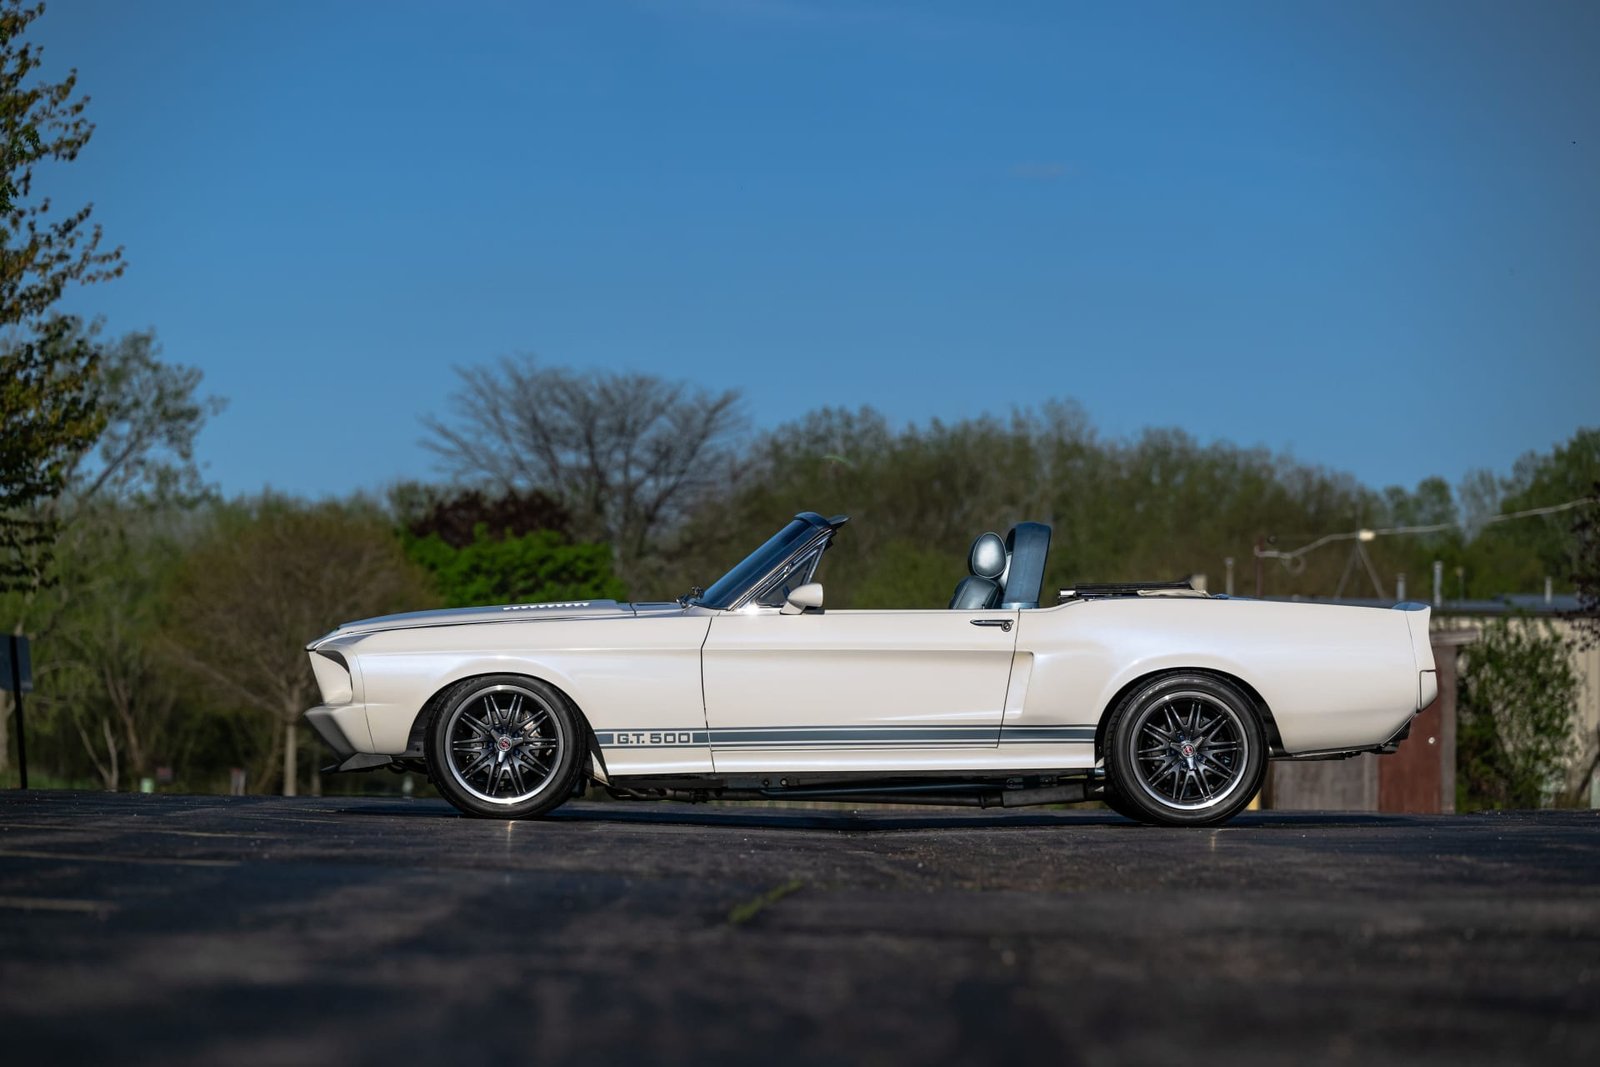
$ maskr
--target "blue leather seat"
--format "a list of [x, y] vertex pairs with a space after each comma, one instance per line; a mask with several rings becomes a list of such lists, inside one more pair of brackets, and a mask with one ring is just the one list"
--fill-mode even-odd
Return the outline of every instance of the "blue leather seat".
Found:
[[1006, 543], [994, 532], [985, 532], [975, 540], [969, 554], [969, 576], [963, 579], [956, 587], [949, 606], [953, 610], [983, 610], [995, 608], [1001, 601], [1004, 590], [1003, 580], [1007, 565]]

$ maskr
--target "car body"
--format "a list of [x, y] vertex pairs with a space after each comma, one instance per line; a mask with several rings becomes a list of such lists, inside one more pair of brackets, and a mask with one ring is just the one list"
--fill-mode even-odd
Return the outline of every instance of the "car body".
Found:
[[1391, 749], [1437, 692], [1425, 605], [1397, 605], [1401, 610], [1278, 602], [1207, 595], [1176, 582], [1063, 589], [1057, 603], [1039, 603], [1050, 528], [1032, 522], [980, 538], [950, 610], [826, 610], [813, 577], [845, 520], [804, 511], [709, 589], [674, 602], [626, 603], [604, 600], [415, 612], [347, 623], [307, 646], [324, 701], [306, 717], [341, 759], [337, 769], [424, 767], [445, 795], [469, 814], [508, 817], [543, 813], [593, 782], [624, 798], [809, 798], [1006, 805], [1096, 799], [1150, 823], [1209, 824], [1231, 817], [1257, 792], [1268, 758], [1328, 758]]

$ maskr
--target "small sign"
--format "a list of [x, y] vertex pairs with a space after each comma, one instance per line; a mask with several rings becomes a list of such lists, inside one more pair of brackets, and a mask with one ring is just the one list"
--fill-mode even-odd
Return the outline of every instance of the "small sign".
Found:
[[5, 641], [0, 643], [0, 689], [15, 692], [19, 691], [19, 682], [21, 692], [32, 692], [34, 687], [31, 671], [31, 663], [28, 637], [19, 635], [8, 635]]

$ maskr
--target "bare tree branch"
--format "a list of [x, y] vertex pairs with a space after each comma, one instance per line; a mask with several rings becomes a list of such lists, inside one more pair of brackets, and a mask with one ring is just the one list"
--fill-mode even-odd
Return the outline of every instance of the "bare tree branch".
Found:
[[736, 391], [713, 392], [643, 374], [587, 373], [541, 365], [530, 357], [502, 359], [493, 365], [457, 369], [463, 385], [451, 400], [452, 418], [424, 418], [429, 434], [422, 444], [439, 455], [445, 471], [469, 481], [487, 483], [511, 490], [540, 490], [558, 499], [571, 513], [578, 536], [611, 543], [622, 578], [634, 585], [654, 571], [651, 558], [660, 554], [691, 508], [711, 489], [722, 487], [733, 464], [733, 443], [744, 424]]

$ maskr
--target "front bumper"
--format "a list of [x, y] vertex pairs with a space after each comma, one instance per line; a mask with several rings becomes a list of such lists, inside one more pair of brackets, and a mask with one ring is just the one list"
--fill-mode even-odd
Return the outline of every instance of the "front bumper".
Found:
[[359, 753], [372, 753], [374, 748], [367, 720], [365, 704], [345, 704], [341, 705], [320, 705], [305, 711], [305, 718], [316, 733], [342, 760]]

